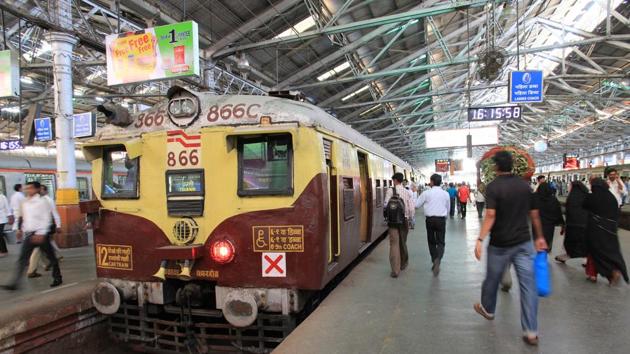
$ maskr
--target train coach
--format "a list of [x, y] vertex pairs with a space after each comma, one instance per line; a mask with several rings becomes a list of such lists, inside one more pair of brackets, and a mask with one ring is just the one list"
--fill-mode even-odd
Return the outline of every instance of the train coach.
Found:
[[[178, 352], [191, 343], [223, 349], [255, 347], [259, 350], [275, 346], [295, 325], [295, 319], [309, 301], [386, 230], [382, 213], [384, 195], [395, 171], [413, 177], [411, 166], [318, 107], [292, 99], [264, 96], [219, 96], [173, 87], [168, 92], [168, 100], [132, 117], [126, 126], [108, 125], [99, 131], [98, 137], [84, 143], [84, 155], [92, 163], [95, 200], [82, 203], [82, 208], [93, 220], [97, 274], [100, 280], [92, 296], [96, 309], [110, 316], [110, 328], [116, 337], [136, 343], [146, 349]], [[113, 171], [127, 171], [123, 184], [114, 180]]]
[[[46, 152], [39, 151], [35, 152], [16, 150], [18, 151], [3, 152], [0, 164], [0, 194], [5, 195], [8, 199], [13, 193], [13, 186], [16, 184], [23, 184], [30, 181], [38, 181], [48, 187], [49, 193], [54, 199], [56, 188], [56, 159], [54, 155], [50, 155]], [[91, 167], [88, 162], [81, 158], [77, 160], [77, 188], [79, 192], [80, 200], [87, 200], [91, 199]]]

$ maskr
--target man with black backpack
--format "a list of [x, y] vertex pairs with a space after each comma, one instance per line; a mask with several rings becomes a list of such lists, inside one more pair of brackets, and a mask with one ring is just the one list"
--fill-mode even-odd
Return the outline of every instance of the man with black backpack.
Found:
[[392, 178], [395, 185], [387, 190], [384, 202], [384, 216], [389, 228], [388, 232], [390, 247], [390, 253], [391, 277], [397, 278], [401, 270], [404, 270], [408, 264], [408, 252], [406, 242], [409, 228], [409, 224], [415, 212], [415, 208], [411, 191], [405, 189], [402, 184], [404, 177], [402, 173], [395, 173]]
[[430, 178], [430, 182], [431, 188], [420, 195], [417, 206], [418, 207], [424, 206], [424, 212], [426, 219], [427, 239], [432, 262], [432, 269], [434, 276], [439, 276], [441, 260], [444, 254], [445, 246], [445, 235], [446, 219], [450, 209], [450, 205], [451, 201], [449, 193], [440, 188], [442, 181], [441, 175], [433, 174]]

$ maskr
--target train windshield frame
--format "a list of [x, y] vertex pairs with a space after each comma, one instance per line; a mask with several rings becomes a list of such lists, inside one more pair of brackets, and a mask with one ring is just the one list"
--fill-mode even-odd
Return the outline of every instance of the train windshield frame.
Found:
[[127, 159], [127, 152], [124, 146], [115, 146], [103, 149], [103, 158], [101, 188], [101, 197], [104, 199], [139, 199], [140, 158], [138, 157], [131, 159]]
[[293, 155], [292, 136], [288, 133], [274, 134], [251, 136], [238, 136], [238, 196], [256, 196], [293, 195]]

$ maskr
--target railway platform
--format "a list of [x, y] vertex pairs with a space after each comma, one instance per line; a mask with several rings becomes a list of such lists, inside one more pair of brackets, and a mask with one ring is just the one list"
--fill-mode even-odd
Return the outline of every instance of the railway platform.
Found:
[[[471, 306], [479, 300], [485, 265], [474, 258], [473, 249], [480, 225], [475, 213], [472, 209], [466, 220], [449, 219], [447, 223], [446, 250], [439, 277], [432, 276], [422, 213], [417, 214], [418, 225], [407, 237], [411, 263], [398, 279], [389, 277], [388, 242], [381, 242], [318, 307], [274, 352], [278, 354], [293, 353], [523, 353], [627, 353], [630, 343], [627, 330], [630, 326], [629, 285], [609, 288], [607, 280], [600, 278], [597, 284], [586, 282], [582, 265], [583, 259], [573, 259], [562, 265], [552, 261], [553, 293], [550, 297], [541, 299], [539, 311], [540, 343], [538, 348], [527, 347], [521, 340], [519, 296], [514, 272], [514, 287], [508, 294], [500, 291], [495, 321], [488, 321], [477, 315]], [[630, 231], [620, 230], [620, 243], [626, 259], [630, 259]], [[555, 234], [552, 256], [562, 252], [562, 236]]]
[[[0, 353], [45, 352], [83, 353], [87, 352], [102, 353], [110, 347], [107, 337], [101, 334], [106, 330], [103, 316], [97, 313], [92, 304], [90, 296], [95, 284], [95, 266], [92, 246], [64, 249], [60, 252], [63, 257], [61, 265], [64, 282], [61, 286], [54, 288], [49, 287], [51, 280], [49, 272], [39, 269], [43, 277], [23, 280], [19, 289], [15, 291], [0, 290]], [[9, 256], [0, 259], [0, 283], [6, 283], [13, 274], [20, 245], [9, 245]], [[114, 353], [119, 351], [108, 351]]]

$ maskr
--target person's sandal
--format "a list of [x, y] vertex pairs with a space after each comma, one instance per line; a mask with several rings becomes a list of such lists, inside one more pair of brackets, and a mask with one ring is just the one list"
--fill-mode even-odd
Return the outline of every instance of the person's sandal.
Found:
[[539, 340], [537, 336], [532, 338], [525, 335], [522, 337], [524, 342], [528, 345], [533, 346], [537, 346], [539, 342]]
[[566, 255], [560, 255], [555, 257], [555, 260], [560, 263], [567, 263], [565, 262], [569, 259], [568, 255], [564, 254]]
[[483, 317], [488, 320], [494, 320], [494, 315], [488, 313], [483, 307], [480, 303], [475, 303], [474, 306], [473, 305], [475, 311]]

